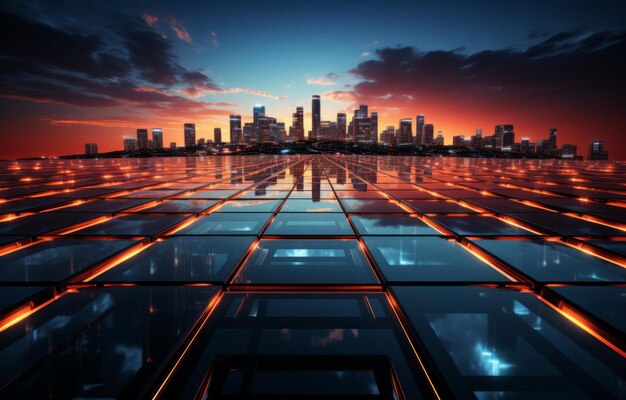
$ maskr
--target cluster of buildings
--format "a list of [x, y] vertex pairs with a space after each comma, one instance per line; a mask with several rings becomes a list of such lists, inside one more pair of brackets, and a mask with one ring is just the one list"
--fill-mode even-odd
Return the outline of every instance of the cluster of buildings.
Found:
[[[379, 133], [378, 112], [369, 112], [368, 104], [362, 104], [352, 112], [349, 122], [346, 113], [337, 113], [334, 121], [322, 120], [320, 95], [312, 95], [311, 129], [305, 137], [304, 118], [304, 110], [302, 106], [298, 106], [292, 116], [292, 123], [288, 130], [284, 123], [266, 114], [265, 105], [253, 105], [253, 121], [242, 124], [241, 114], [230, 114], [230, 144], [242, 144], [302, 142], [307, 138], [314, 141], [331, 141], [367, 144], [380, 144], [386, 146], [414, 146], [427, 147], [444, 145], [443, 131], [434, 136], [435, 128], [433, 124], [427, 124], [423, 114], [417, 115], [414, 120], [410, 118], [401, 118], [397, 127], [389, 126]], [[557, 128], [550, 128], [546, 139], [532, 142], [527, 138], [521, 138], [520, 142], [515, 141], [514, 126], [509, 124], [495, 126], [494, 133], [488, 136], [483, 136], [483, 129], [476, 129], [474, 136], [457, 135], [452, 137], [452, 146], [482, 151], [511, 152], [539, 156], [581, 159], [577, 154], [577, 146], [573, 144], [565, 144], [559, 149], [557, 145]], [[163, 130], [159, 128], [151, 128], [152, 138], [149, 138], [148, 129], [137, 129], [136, 137], [124, 137], [124, 151], [164, 150]], [[196, 137], [196, 128], [194, 123], [184, 123], [184, 148], [194, 148], [217, 144], [223, 144], [221, 128], [214, 128], [214, 136], [213, 140]], [[609, 159], [603, 141], [594, 141], [590, 145], [587, 159], [594, 160]], [[86, 143], [85, 148], [85, 155], [98, 154], [97, 143]], [[177, 149], [177, 142], [169, 142], [169, 149]]]

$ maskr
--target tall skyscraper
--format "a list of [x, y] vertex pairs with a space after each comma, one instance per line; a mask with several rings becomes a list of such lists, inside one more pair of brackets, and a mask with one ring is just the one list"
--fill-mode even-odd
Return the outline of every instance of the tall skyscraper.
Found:
[[230, 117], [230, 143], [237, 144], [242, 142], [243, 137], [242, 133], [241, 116], [233, 113]]
[[86, 143], [85, 146], [85, 155], [94, 155], [98, 154], [98, 147], [97, 143]]
[[321, 104], [319, 95], [313, 95], [312, 98], [312, 138], [309, 139], [316, 139], [319, 133], [321, 118]]
[[258, 125], [258, 118], [263, 117], [265, 117], [265, 106], [260, 104], [257, 104], [253, 106], [253, 121], [254, 125]]
[[195, 124], [193, 123], [185, 123], [184, 126], [184, 143], [185, 147], [192, 147], [196, 145], [196, 137]]
[[137, 141], [135, 138], [129, 137], [125, 137], [124, 140], [124, 151], [127, 152], [131, 152], [136, 150], [137, 148]]
[[161, 128], [152, 128], [152, 138], [153, 144], [155, 149], [160, 150], [158, 149], [163, 149], [163, 132]]
[[419, 114], [421, 115], [416, 116], [416, 135], [415, 140], [416, 144], [424, 144], [424, 129], [425, 117], [423, 114]]
[[514, 141], [514, 125], [496, 125], [495, 130], [494, 136], [496, 149], [504, 151], [510, 151], [513, 149]]
[[549, 130], [548, 141], [548, 145], [550, 149], [550, 150], [554, 151], [558, 149], [557, 144], [557, 129], [555, 128], [550, 128]]
[[362, 117], [367, 117], [369, 116], [368, 111], [368, 105], [366, 104], [361, 104], [359, 107], [359, 111]]
[[292, 114], [292, 125], [289, 130], [289, 134], [292, 140], [297, 141], [304, 141], [304, 114], [302, 106], [296, 107], [296, 112]]
[[339, 140], [344, 141], [348, 140], [347, 139], [346, 135], [347, 123], [347, 118], [345, 113], [337, 113], [337, 129]]
[[397, 137], [397, 144], [410, 144], [413, 142], [412, 127], [412, 118], [405, 118], [400, 120], [399, 125], [399, 131]]
[[[371, 122], [370, 131], [370, 139], [371, 139], [373, 143], [378, 143], [378, 113], [376, 112], [372, 112], [370, 118]], [[367, 105], [364, 106], [367, 107]]]
[[427, 124], [422, 127], [423, 132], [424, 144], [431, 145], [435, 144], [434, 143], [434, 125], [432, 124]]
[[588, 160], [608, 160], [608, 151], [604, 149], [604, 141], [594, 141], [589, 145]]
[[222, 135], [221, 128], [214, 128], [214, 143], [222, 143]]
[[139, 150], [143, 150], [148, 149], [148, 130], [146, 129], [137, 129], [137, 146]]
[[439, 146], [443, 146], [444, 144], [444, 138], [443, 133], [442, 131], [438, 131], [438, 135], [437, 136], [434, 140], [434, 144]]

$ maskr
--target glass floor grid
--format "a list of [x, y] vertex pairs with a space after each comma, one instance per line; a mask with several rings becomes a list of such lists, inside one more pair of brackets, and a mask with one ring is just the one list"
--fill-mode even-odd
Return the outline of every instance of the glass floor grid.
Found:
[[175, 158], [0, 161], [0, 360], [0, 391], [1, 398], [254, 398], [489, 399], [626, 399], [626, 312], [626, 163], [617, 162], [440, 158], [352, 155], [249, 156]]

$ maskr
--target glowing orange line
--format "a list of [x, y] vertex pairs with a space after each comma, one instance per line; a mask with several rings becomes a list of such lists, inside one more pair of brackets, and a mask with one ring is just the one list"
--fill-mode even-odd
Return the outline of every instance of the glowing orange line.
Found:
[[51, 299], [43, 303], [36, 307], [32, 307], [31, 305], [27, 305], [19, 309], [1, 321], [0, 322], [0, 333], [6, 330], [28, 317], [56, 300], [65, 294], [65, 292], [55, 296]]
[[[94, 271], [90, 272], [82, 281], [87, 282], [91, 281], [97, 277], [110, 270], [116, 266], [131, 258], [137, 254], [143, 251], [147, 248], [153, 244], [151, 243], [140, 243], [129, 250], [115, 257], [99, 267]], [[77, 280], [81, 280], [78, 277]]]

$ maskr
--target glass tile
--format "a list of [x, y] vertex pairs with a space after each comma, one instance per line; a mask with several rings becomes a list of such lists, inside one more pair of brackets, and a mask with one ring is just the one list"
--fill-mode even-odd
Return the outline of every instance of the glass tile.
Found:
[[559, 214], [560, 213], [542, 212], [537, 213], [515, 213], [507, 214], [515, 218], [551, 231], [560, 235], [575, 236], [621, 236], [625, 232], [615, 228], [586, 221], [580, 219]]
[[350, 213], [406, 213], [407, 211], [395, 202], [388, 200], [360, 199], [341, 199], [341, 202], [346, 211]]
[[553, 241], [535, 240], [518, 241], [512, 240], [479, 240], [474, 243], [514, 267], [533, 279], [540, 282], [626, 282], [626, 269], [561, 243]]
[[198, 213], [206, 210], [212, 206], [217, 204], [218, 200], [167, 200], [158, 203], [154, 206], [140, 210], [138, 213]]
[[84, 213], [88, 212], [107, 213], [116, 213], [148, 203], [152, 200], [148, 199], [95, 199], [79, 204], [70, 207], [66, 207], [53, 212], [72, 213], [70, 212]]
[[265, 232], [265, 235], [330, 235], [353, 236], [354, 234], [345, 215], [337, 213], [324, 213], [320, 214], [314, 213], [279, 213]]
[[177, 234], [184, 235], [258, 235], [272, 215], [271, 213], [212, 213], [212, 214], [200, 217], [191, 224], [183, 229], [177, 232]]
[[476, 211], [466, 207], [464, 207], [456, 202], [443, 200], [405, 200], [408, 205], [417, 211], [423, 213], [475, 213]]
[[202, 191], [197, 191], [185, 194], [179, 197], [185, 199], [225, 199], [230, 197], [240, 190], [204, 190]]
[[289, 195], [289, 191], [270, 191], [262, 189], [257, 190], [251, 190], [243, 192], [236, 198], [243, 199], [285, 199]]
[[30, 236], [39, 235], [56, 231], [70, 226], [76, 224], [82, 223], [92, 219], [96, 219], [103, 216], [103, 214], [91, 213], [64, 213], [43, 213], [27, 216], [4, 222], [0, 222], [0, 235], [25, 235]]
[[428, 225], [421, 220], [415, 215], [351, 215], [350, 218], [360, 235], [440, 235], [441, 233]]
[[318, 212], [323, 213], [342, 212], [342, 208], [337, 200], [319, 200], [293, 199], [288, 199], [283, 205], [280, 211], [281, 213], [286, 212]]
[[622, 357], [589, 335], [584, 335], [580, 329], [530, 294], [510, 290], [482, 287], [426, 287], [396, 286], [393, 291], [410, 322], [412, 332], [418, 337], [444, 377], [455, 398], [524, 398], [544, 399], [565, 398], [571, 399], [604, 398], [617, 398], [622, 391], [625, 381], [623, 373], [626, 362]]
[[505, 282], [509, 279], [472, 254], [455, 241], [432, 237], [365, 237], [364, 241], [370, 253], [381, 270], [386, 280], [390, 282], [415, 282], [438, 281], [479, 282]]
[[82, 235], [87, 236], [91, 235], [98, 236], [153, 236], [165, 231], [184, 220], [187, 217], [183, 215], [156, 215], [134, 214], [129, 214], [116, 217], [102, 223], [85, 228], [72, 233], [72, 235]]
[[374, 284], [378, 282], [366, 258], [356, 240], [319, 240], [315, 241], [293, 240], [261, 240], [257, 245], [232, 283], [247, 284]]
[[236, 199], [234, 200], [230, 200], [226, 202], [214, 211], [212, 212], [270, 212], [272, 213], [276, 211], [282, 202], [281, 200], [244, 200]]
[[104, 289], [82, 289], [66, 294], [25, 320], [14, 325], [0, 335], [0, 360], [17, 360], [0, 368], [0, 384], [5, 398], [141, 398], [148, 385], [164, 370], [165, 364], [172, 356], [172, 352], [180, 345], [218, 290], [214, 287], [112, 287]]
[[466, 216], [434, 216], [431, 218], [458, 235], [481, 236], [504, 236], [511, 235], [515, 236], [530, 235], [535, 235], [535, 234], [522, 228], [509, 224], [499, 219], [487, 216], [472, 215]]
[[0, 282], [56, 282], [65, 280], [137, 243], [131, 240], [85, 240], [58, 239], [44, 241], [0, 257]]

